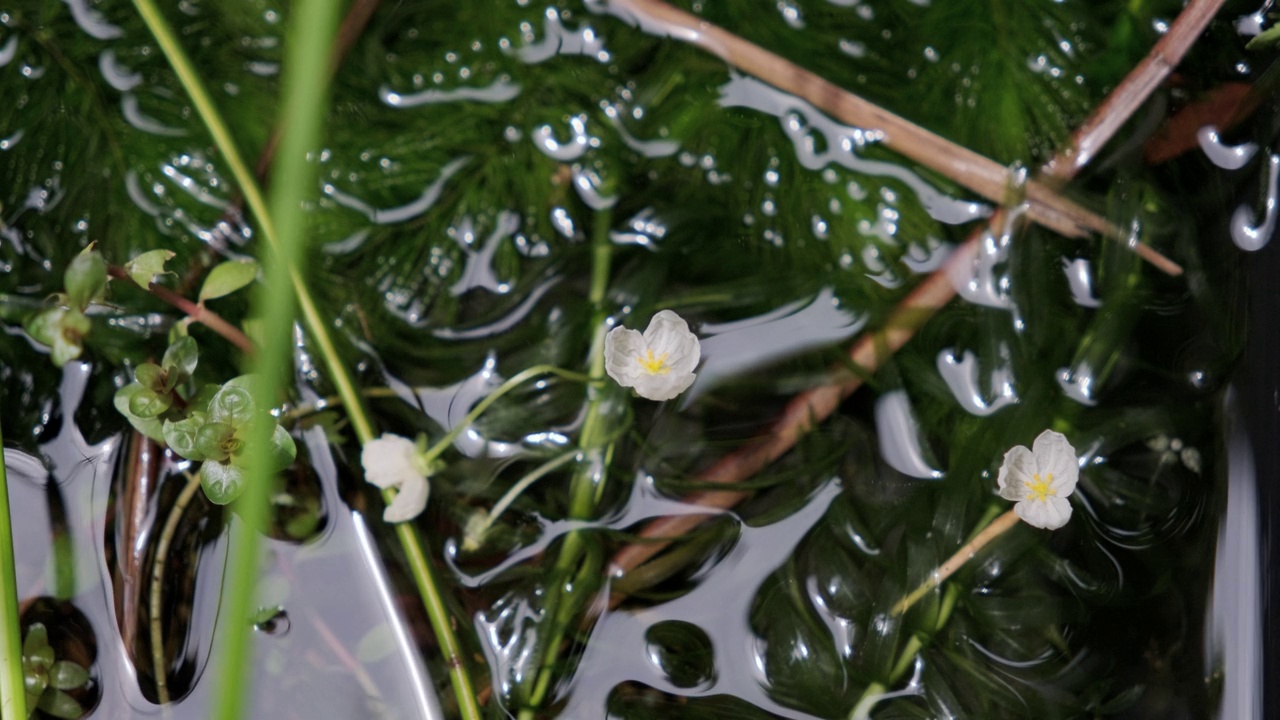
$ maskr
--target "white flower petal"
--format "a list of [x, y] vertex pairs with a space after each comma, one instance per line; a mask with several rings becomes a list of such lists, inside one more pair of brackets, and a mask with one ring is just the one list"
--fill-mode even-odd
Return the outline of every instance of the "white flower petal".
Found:
[[425, 509], [429, 495], [430, 486], [428, 481], [424, 478], [417, 476], [401, 485], [395, 497], [389, 506], [384, 510], [383, 520], [390, 523], [398, 523], [413, 519]]
[[1016, 501], [1022, 499], [1026, 493], [1026, 483], [1030, 482], [1037, 469], [1036, 459], [1031, 451], [1024, 446], [1015, 446], [1006, 453], [999, 471], [997, 479], [999, 495], [1004, 499]]
[[1028, 499], [1017, 503], [1014, 508], [1017, 515], [1023, 520], [1034, 527], [1051, 530], [1057, 529], [1065, 525], [1071, 517], [1072, 509], [1069, 501], [1064, 498], [1050, 496], [1043, 500]]
[[392, 434], [386, 434], [364, 444], [361, 456], [361, 462], [367, 481], [381, 488], [385, 488], [397, 486], [411, 479], [422, 477], [413, 464], [416, 451], [414, 442], [404, 437]]
[[677, 396], [693, 384], [696, 377], [693, 373], [678, 375], [674, 373], [663, 375], [645, 375], [637, 379], [635, 386], [636, 393], [645, 398], [656, 401], [662, 401], [669, 400]]
[[1058, 496], [1064, 498], [1074, 491], [1078, 477], [1078, 464], [1075, 451], [1064, 435], [1050, 430], [1044, 430], [1033, 443], [1033, 452], [1036, 458], [1039, 473], [1044, 477], [1052, 475], [1050, 486]]
[[689, 330], [686, 322], [671, 310], [665, 310], [655, 314], [644, 334], [622, 327], [614, 328], [605, 336], [605, 372], [623, 387], [633, 387], [639, 395], [648, 399], [661, 401], [672, 399], [688, 388], [696, 378], [694, 372], [700, 360], [700, 345], [696, 335]]

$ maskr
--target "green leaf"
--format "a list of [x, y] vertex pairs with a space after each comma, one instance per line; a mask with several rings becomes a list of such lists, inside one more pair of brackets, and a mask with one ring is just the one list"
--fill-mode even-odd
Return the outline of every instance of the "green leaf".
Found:
[[253, 261], [227, 261], [213, 268], [207, 276], [199, 294], [199, 302], [201, 303], [230, 294], [250, 284], [256, 277], [258, 273], [258, 264]]
[[137, 430], [148, 437], [159, 442], [165, 442], [161, 421], [155, 417], [147, 418], [139, 417], [130, 411], [132, 399], [136, 393], [146, 391], [143, 387], [136, 383], [131, 383], [116, 391], [113, 402], [115, 407], [131, 424]]
[[234, 465], [216, 462], [206, 462], [201, 469], [201, 484], [207, 498], [212, 502], [219, 505], [225, 505], [231, 503], [244, 492], [244, 470]]
[[163, 423], [162, 431], [164, 440], [174, 451], [184, 458], [195, 461], [203, 461], [206, 457], [198, 450], [197, 441], [199, 431], [209, 420], [208, 416], [201, 412], [194, 412], [187, 418], [179, 422], [167, 421]]
[[37, 706], [41, 711], [65, 720], [75, 720], [83, 715], [83, 709], [75, 699], [61, 690], [48, 690], [41, 696]]
[[63, 690], [69, 690], [79, 688], [85, 685], [89, 679], [89, 675], [86, 669], [80, 665], [70, 661], [59, 661], [53, 665], [50, 671], [50, 685], [56, 689]]
[[236, 435], [236, 428], [229, 424], [215, 421], [204, 424], [199, 429], [196, 436], [196, 448], [209, 461], [222, 462], [227, 461], [232, 451], [230, 445]]
[[172, 343], [166, 351], [162, 361], [162, 366], [171, 376], [171, 385], [169, 389], [193, 375], [198, 361], [198, 347], [194, 339], [189, 336], [184, 336]]
[[60, 367], [80, 356], [83, 350], [82, 339], [89, 332], [91, 325], [87, 317], [78, 310], [59, 307], [41, 312], [29, 319], [25, 328], [32, 338], [49, 347], [51, 359], [55, 366]]
[[256, 408], [249, 385], [250, 381], [250, 376], [240, 376], [225, 383], [209, 402], [209, 414], [211, 419], [220, 422], [225, 422], [239, 427], [252, 419]]
[[92, 250], [92, 245], [70, 262], [65, 272], [64, 278], [70, 305], [75, 309], [82, 310], [95, 300], [100, 298], [105, 289], [107, 281], [107, 266], [100, 253]]
[[63, 308], [51, 308], [40, 312], [29, 318], [25, 324], [25, 330], [36, 341], [44, 345], [52, 347], [55, 341], [55, 337], [61, 332], [61, 322], [67, 311]]
[[40, 649], [49, 646], [47, 631], [46, 627], [41, 623], [34, 623], [29, 626], [23, 643], [22, 652], [24, 656], [33, 656]]
[[1280, 44], [1280, 25], [1274, 25], [1251, 39], [1246, 45], [1246, 50], [1253, 51], [1258, 51], [1274, 47]]
[[172, 404], [172, 397], [167, 393], [160, 393], [141, 386], [138, 391], [134, 392], [129, 398], [128, 410], [131, 415], [144, 419], [156, 418], [167, 410]]
[[24, 662], [24, 692], [28, 694], [37, 695], [43, 692], [48, 685], [48, 675], [46, 670], [31, 662]]
[[164, 264], [175, 256], [174, 252], [164, 249], [158, 249], [140, 254], [125, 264], [124, 268], [132, 280], [143, 289], [147, 288], [158, 274], [173, 274], [165, 272]]
[[165, 380], [165, 371], [159, 366], [153, 363], [145, 363], [138, 365], [134, 372], [134, 376], [135, 382], [147, 389], [153, 391], [160, 392], [164, 390]]
[[288, 431], [276, 423], [271, 439], [272, 447], [272, 458], [275, 470], [280, 470], [291, 464], [296, 457], [296, 444]]

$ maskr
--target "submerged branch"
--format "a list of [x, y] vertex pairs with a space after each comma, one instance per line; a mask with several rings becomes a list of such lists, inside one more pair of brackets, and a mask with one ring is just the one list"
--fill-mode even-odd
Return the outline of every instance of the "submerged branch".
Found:
[[[796, 395], [766, 433], [746, 443], [699, 475], [697, 481], [724, 484], [725, 490], [706, 490], [686, 497], [684, 502], [717, 510], [733, 507], [749, 493], [732, 487], [757, 473], [791, 449], [801, 436], [833, 414], [839, 403], [862, 385], [864, 377], [855, 376], [842, 383], [816, 387]], [[984, 228], [971, 234], [967, 241], [954, 252], [945, 265], [916, 286], [896, 308], [882, 329], [862, 336], [849, 348], [849, 359], [869, 375], [911, 338], [916, 330], [957, 295], [950, 273], [972, 262], [988, 229]], [[1139, 104], [1118, 101], [1117, 95], [1144, 91], [1143, 100], [1155, 87], [1147, 77], [1160, 62], [1141, 62], [1095, 111], [1076, 133], [1070, 146], [1046, 165], [1043, 174], [1061, 183], [1073, 179], [1090, 158], [1074, 159], [1085, 140], [1099, 147], [1135, 112]], [[639, 534], [640, 540], [621, 549], [612, 557], [610, 569], [612, 575], [629, 573], [665, 549], [672, 542], [715, 514], [665, 516], [647, 524]], [[1158, 43], [1150, 53], [1165, 58], [1181, 58], [1198, 35], [1187, 32], [1188, 22], [1181, 15], [1173, 25], [1181, 29], [1174, 44]], [[1198, 17], [1206, 5], [1220, 4], [1221, 0], [1194, 0], [1183, 13]], [[1006, 222], [1005, 213], [999, 210], [989, 219], [988, 228], [999, 228]], [[655, 0], [620, 0], [628, 4], [663, 5]], [[616, 606], [624, 597], [615, 592], [609, 606]], [[1099, 116], [1124, 113], [1123, 117], [1105, 120]], [[833, 371], [844, 372], [843, 366], [837, 365]]]
[[[771, 52], [702, 19], [659, 0], [612, 0], [610, 5], [620, 17], [654, 28], [711, 52], [742, 71], [801, 98], [843, 122], [876, 131], [885, 146], [998, 204], [1005, 200], [1010, 182], [1010, 169], [982, 155], [950, 141], [876, 105]], [[1035, 179], [1025, 185], [1028, 218], [1067, 237], [1083, 237], [1093, 232], [1123, 242], [1166, 274], [1177, 275], [1183, 272], [1178, 265], [1149, 247], [1128, 242], [1128, 237], [1112, 223], [1058, 194], [1054, 189]], [[1125, 108], [1130, 115], [1135, 108]]]

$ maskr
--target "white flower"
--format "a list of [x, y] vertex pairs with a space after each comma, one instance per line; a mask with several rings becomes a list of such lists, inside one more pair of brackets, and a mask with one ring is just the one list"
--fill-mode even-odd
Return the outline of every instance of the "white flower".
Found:
[[414, 518], [424, 510], [429, 496], [428, 468], [422, 457], [422, 451], [414, 441], [394, 434], [384, 434], [379, 438], [366, 442], [362, 450], [361, 461], [367, 481], [382, 489], [397, 488], [397, 494], [384, 511], [384, 521], [392, 523], [402, 522]]
[[644, 333], [621, 327], [613, 328], [605, 338], [605, 364], [607, 373], [623, 387], [633, 387], [640, 396], [651, 400], [664, 401], [676, 397], [695, 381], [694, 371], [700, 359], [700, 345], [696, 335], [689, 331], [687, 323], [677, 314], [669, 310], [663, 310], [654, 316]]
[[1062, 434], [1047, 429], [1037, 437], [1030, 451], [1024, 446], [1016, 446], [1006, 453], [998, 475], [999, 496], [1017, 502], [1014, 509], [1017, 515], [1027, 523], [1038, 528], [1055, 529], [1063, 526], [1070, 518], [1072, 510], [1068, 497], [1075, 489], [1078, 478], [1078, 466], [1075, 450]]

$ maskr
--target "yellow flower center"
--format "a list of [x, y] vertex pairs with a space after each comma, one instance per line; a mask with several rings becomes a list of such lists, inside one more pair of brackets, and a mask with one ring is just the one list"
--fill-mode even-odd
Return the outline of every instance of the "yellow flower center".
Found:
[[1033, 481], [1028, 482], [1024, 481], [1024, 485], [1030, 493], [1031, 498], [1042, 502], [1046, 501], [1048, 496], [1057, 496], [1056, 490], [1049, 486], [1053, 481], [1053, 473], [1048, 473], [1043, 480], [1039, 474], [1033, 474]]
[[636, 360], [641, 367], [650, 375], [664, 375], [670, 373], [670, 367], [666, 366], [666, 361], [668, 354], [664, 353], [655, 358], [652, 350], [647, 350], [645, 356], [637, 356]]

